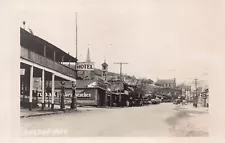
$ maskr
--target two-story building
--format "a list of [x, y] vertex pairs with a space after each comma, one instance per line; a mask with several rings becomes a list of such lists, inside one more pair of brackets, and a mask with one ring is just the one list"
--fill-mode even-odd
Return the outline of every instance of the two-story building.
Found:
[[[42, 96], [41, 97], [40, 102], [42, 106], [43, 111], [45, 106], [46, 102], [46, 94], [51, 94], [52, 95], [50, 100], [51, 104], [51, 108], [54, 109], [54, 105], [55, 89], [54, 84], [48, 87], [48, 83], [50, 80], [53, 84], [56, 81], [60, 81], [63, 88], [63, 81], [70, 81], [71, 88], [76, 79], [75, 69], [64, 65], [60, 63], [65, 62], [69, 62], [73, 63], [77, 62], [77, 59], [70, 55], [65, 52], [64, 51], [43, 39], [28, 32], [24, 29], [20, 28], [20, 47], [21, 51], [20, 58], [20, 102], [21, 107], [27, 108], [31, 109], [37, 107], [39, 100], [36, 91], [39, 90]], [[41, 87], [38, 89], [34, 89], [34, 78], [40, 78], [39, 83]]]

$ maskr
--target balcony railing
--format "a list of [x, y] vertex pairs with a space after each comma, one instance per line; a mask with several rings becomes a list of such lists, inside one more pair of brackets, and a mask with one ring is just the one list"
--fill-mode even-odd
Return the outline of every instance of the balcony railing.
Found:
[[74, 70], [59, 63], [55, 62], [54, 61], [40, 55], [36, 53], [22, 47], [21, 48], [21, 58], [25, 59], [37, 64], [45, 67], [58, 72], [63, 74], [74, 78], [76, 77], [75, 72]]

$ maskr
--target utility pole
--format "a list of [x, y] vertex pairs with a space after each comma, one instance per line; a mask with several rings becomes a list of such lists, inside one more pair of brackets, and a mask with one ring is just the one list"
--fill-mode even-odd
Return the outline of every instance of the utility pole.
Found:
[[194, 103], [195, 101], [194, 106], [197, 107], [198, 98], [197, 93], [197, 83], [198, 85], [197, 80], [199, 79], [194, 79], [195, 83], [195, 88], [196, 90], [195, 95], [195, 99]]
[[[75, 109], [76, 111], [77, 107], [76, 92], [76, 90], [77, 80], [76, 82], [77, 78], [77, 73], [76, 66], [77, 60], [75, 63], [75, 81], [72, 82], [72, 98], [71, 109]], [[78, 49], [77, 44], [77, 12], [76, 15], [76, 61], [78, 57], [77, 58], [78, 53], [77, 50]]]
[[[122, 75], [122, 66], [125, 64], [129, 64], [127, 63], [119, 62], [117, 63], [113, 63], [115, 64], [119, 64], [120, 66], [120, 84], [121, 86], [123, 82]], [[119, 104], [121, 104], [121, 91], [120, 89], [119, 96]]]

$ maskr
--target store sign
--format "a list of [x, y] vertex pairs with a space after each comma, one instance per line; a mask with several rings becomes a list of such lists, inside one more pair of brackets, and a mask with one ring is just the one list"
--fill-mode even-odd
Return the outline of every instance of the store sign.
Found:
[[94, 70], [94, 63], [92, 62], [78, 62], [76, 65], [76, 70], [80, 70], [85, 71]]
[[20, 69], [20, 75], [25, 75], [25, 69]]
[[75, 95], [77, 96], [75, 97], [85, 97], [90, 98], [91, 96], [91, 94], [89, 93], [80, 93]]

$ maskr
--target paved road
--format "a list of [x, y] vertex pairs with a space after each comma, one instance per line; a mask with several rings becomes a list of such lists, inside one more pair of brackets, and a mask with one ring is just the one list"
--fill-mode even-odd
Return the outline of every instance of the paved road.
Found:
[[[36, 135], [43, 136], [47, 134], [39, 134], [47, 130], [52, 130], [46, 135], [51, 136], [55, 135], [59, 136], [82, 137], [104, 136], [119, 137], [136, 137], [140, 136], [155, 137], [186, 136], [208, 136], [207, 126], [207, 122], [200, 126], [204, 128], [195, 128], [198, 121], [197, 120], [201, 121], [203, 118], [207, 118], [208, 116], [207, 112], [203, 111], [196, 111], [188, 109], [188, 105], [181, 106], [174, 105], [171, 103], [163, 103], [158, 105], [153, 105], [141, 107], [122, 108], [108, 109], [101, 108], [99, 109], [90, 109], [90, 111], [86, 111], [80, 112], [45, 116], [23, 119], [21, 119], [21, 136], [29, 136]], [[51, 133], [57, 129], [62, 132], [53, 132], [58, 134]]]

